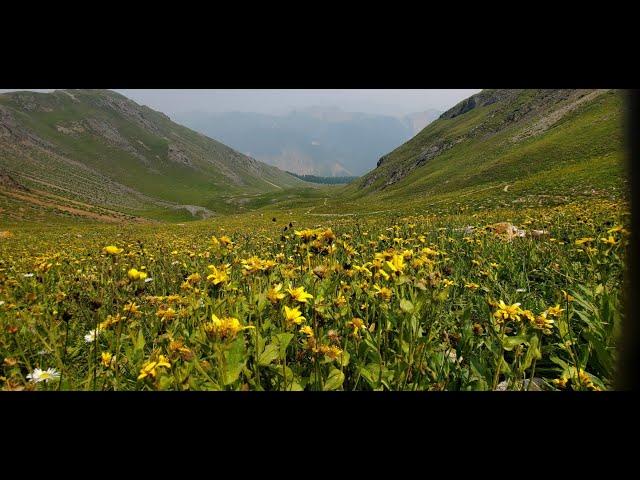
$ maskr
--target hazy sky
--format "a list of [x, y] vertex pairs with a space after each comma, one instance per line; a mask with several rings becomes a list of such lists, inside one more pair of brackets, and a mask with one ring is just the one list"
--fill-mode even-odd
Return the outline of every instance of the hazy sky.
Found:
[[345, 111], [392, 115], [400, 115], [432, 109], [446, 110], [461, 100], [481, 90], [478, 89], [384, 90], [375, 89], [361, 90], [219, 90], [121, 90], [115, 90], [139, 103], [171, 115], [178, 112], [204, 111], [209, 112], [241, 111], [274, 114], [284, 114], [294, 109], [312, 106], [331, 107], [338, 107]]

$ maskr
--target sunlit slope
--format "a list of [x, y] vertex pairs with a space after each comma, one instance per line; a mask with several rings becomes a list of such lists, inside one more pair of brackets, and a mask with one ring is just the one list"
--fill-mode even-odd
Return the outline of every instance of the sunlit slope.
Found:
[[349, 185], [342, 191], [341, 204], [344, 208], [366, 208], [433, 204], [442, 201], [486, 201], [486, 205], [543, 202], [552, 197], [606, 195], [617, 195], [625, 186], [624, 145], [624, 92], [584, 90], [486, 90], [456, 106], [427, 127], [411, 140], [382, 158], [377, 168]]

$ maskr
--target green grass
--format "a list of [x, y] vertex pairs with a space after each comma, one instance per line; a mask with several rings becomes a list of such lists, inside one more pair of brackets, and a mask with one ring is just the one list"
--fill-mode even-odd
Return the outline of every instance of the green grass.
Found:
[[[190, 213], [158, 205], [136, 193], [116, 203], [120, 211], [155, 219], [158, 223], [108, 225], [24, 204], [0, 192], [0, 277], [0, 387], [9, 390], [465, 390], [525, 390], [529, 380], [542, 390], [601, 390], [614, 388], [620, 327], [624, 318], [622, 283], [629, 238], [629, 208], [621, 124], [622, 96], [618, 93], [603, 95], [572, 112], [542, 134], [516, 143], [510, 140], [528, 125], [503, 126], [508, 112], [496, 104], [478, 108], [450, 120], [434, 122], [411, 141], [392, 152], [377, 174], [408, 165], [432, 141], [478, 132], [386, 189], [378, 189], [385, 179], [358, 191], [359, 180], [348, 186], [262, 188], [250, 174], [244, 187], [214, 189], [175, 166], [159, 163], [172, 184], [143, 175], [141, 166], [123, 173], [124, 164], [138, 160], [114, 154], [111, 174], [137, 184], [140, 191], [211, 208], [218, 214], [206, 220], [188, 222]], [[81, 171], [65, 172], [55, 157], [29, 150], [36, 158], [21, 157], [5, 145], [2, 163], [16, 169], [23, 163], [22, 180], [33, 188], [38, 182], [24, 179], [36, 166], [57, 184], [45, 191], [58, 194], [72, 179], [77, 184], [69, 199], [109, 194], [101, 176]], [[42, 134], [99, 164], [106, 149], [91, 139], [72, 145], [51, 130], [51, 122], [80, 115], [79, 105], [67, 110], [29, 116]], [[510, 222], [520, 229], [549, 231], [548, 237], [505, 239], [483, 228], [498, 222]], [[36, 368], [55, 368], [62, 376], [46, 384], [29, 381]], [[510, 105], [511, 113], [538, 100], [536, 92], [524, 92]], [[229, 333], [221, 330], [213, 318], [235, 318], [242, 329]], [[288, 288], [303, 287], [312, 296], [305, 304], [296, 300]], [[498, 300], [513, 306], [514, 316], [500, 321]], [[214, 285], [211, 266], [228, 270], [228, 277]], [[300, 308], [299, 325], [286, 320], [286, 308]], [[178, 126], [175, 131], [195, 145], [203, 140]], [[146, 271], [150, 283], [129, 274], [131, 267]], [[84, 337], [104, 321], [105, 329], [90, 342]], [[123, 248], [116, 257], [102, 252], [107, 244]], [[44, 97], [52, 108], [65, 98]], [[169, 120], [147, 112], [162, 127]], [[271, 296], [280, 284], [283, 296], [272, 301]], [[120, 130], [135, 137], [137, 126]], [[547, 331], [538, 324], [546, 314]], [[152, 147], [159, 152], [164, 146], [160, 140]]]
[[621, 93], [607, 93], [571, 112], [542, 134], [515, 143], [511, 140], [524, 126], [518, 125], [502, 130], [486, 138], [482, 136], [469, 138], [430, 160], [397, 183], [380, 190], [383, 182], [392, 171], [412, 164], [417, 154], [436, 139], [453, 138], [475, 127], [490, 130], [487, 120], [497, 108], [497, 104], [474, 110], [450, 120], [439, 120], [431, 124], [416, 137], [390, 154], [383, 165], [368, 175], [381, 173], [381, 178], [369, 188], [360, 188], [362, 178], [344, 189], [339, 202], [332, 203], [330, 208], [351, 201], [367, 208], [387, 204], [423, 203], [427, 204], [465, 191], [480, 190], [503, 184], [519, 185], [520, 193], [559, 194], [573, 187], [603, 189], [615, 187], [622, 189], [625, 175], [622, 120], [623, 100]]
[[[71, 191], [65, 195], [76, 196], [90, 203], [94, 200], [95, 187], [87, 187], [81, 179], [88, 178], [122, 210], [137, 211], [139, 216], [162, 207], [161, 202], [203, 206], [217, 212], [232, 213], [233, 205], [224, 204], [223, 199], [233, 195], [269, 193], [307, 184], [302, 181], [269, 165], [257, 163], [250, 167], [248, 158], [217, 142], [172, 122], [162, 115], [148, 109], [135, 107], [153, 126], [153, 130], [143, 127], [126, 115], [99, 103], [105, 99], [120, 98], [118, 94], [101, 91], [73, 91], [79, 103], [63, 93], [47, 94], [34, 94], [36, 108], [25, 108], [19, 94], [0, 95], [0, 103], [11, 109], [13, 116], [23, 127], [48, 143], [44, 151], [15, 143], [0, 145], [0, 165], [14, 174], [31, 174]], [[90, 130], [83, 123], [84, 132], [71, 135], [57, 131], [58, 125], [69, 129], [73, 122], [86, 122], [88, 119], [104, 122], [129, 144], [126, 148], [116, 145]], [[192, 165], [185, 165], [169, 160], [168, 153], [170, 140], [191, 159]], [[112, 189], [112, 182], [134, 190], [135, 201], [129, 201], [121, 188]], [[61, 159], [58, 155], [68, 158], [71, 162]], [[93, 170], [81, 169], [83, 164]], [[167, 218], [176, 216], [168, 211]]]
[[[460, 211], [438, 212], [439, 207], [423, 208], [419, 215], [375, 215], [356, 217], [310, 217], [303, 209], [290, 213], [273, 209], [182, 224], [142, 225], [65, 224], [61, 225], [17, 224], [0, 243], [0, 388], [35, 390], [320, 390], [413, 391], [526, 389], [526, 381], [535, 379], [537, 388], [548, 390], [589, 390], [614, 388], [620, 326], [624, 317], [621, 285], [629, 232], [611, 227], [628, 226], [628, 204], [595, 198], [589, 203], [573, 200], [557, 207], [496, 208], [482, 212], [463, 210], [476, 202], [459, 200]], [[549, 229], [550, 238], [506, 241], [481, 229], [471, 235], [463, 235], [465, 224], [480, 226], [507, 219], [528, 229]], [[504, 323], [496, 321], [498, 300], [530, 310], [536, 316], [546, 312], [553, 322], [545, 334], [530, 320], [515, 317]], [[212, 318], [234, 317], [244, 329], [228, 335], [215, 330]], [[61, 376], [46, 384], [28, 381], [35, 368], [54, 368]], [[264, 271], [248, 272], [242, 262], [254, 256], [273, 263]], [[207, 277], [213, 269], [228, 264], [229, 277], [216, 286]], [[297, 302], [286, 289], [290, 286], [303, 288], [313, 296], [305, 303]], [[298, 326], [285, 320], [285, 308], [299, 308], [304, 318]], [[371, 264], [381, 258], [396, 259], [405, 258], [398, 274], [383, 260], [377, 268]], [[294, 231], [317, 227], [316, 239], [306, 243]], [[130, 278], [127, 271], [144, 267], [151, 283]], [[118, 318], [91, 341], [84, 339], [97, 325]], [[283, 283], [283, 297], [271, 303], [267, 292]], [[115, 258], [101, 252], [106, 244], [123, 248]], [[210, 238], [228, 236], [234, 243], [226, 248]], [[163, 366], [144, 376], [145, 368], [163, 358]], [[361, 319], [363, 327], [354, 332], [353, 320]], [[115, 362], [104, 361], [102, 354], [115, 356]], [[567, 302], [563, 290], [575, 298]], [[315, 336], [312, 342], [301, 327]], [[135, 314], [125, 309], [135, 303]], [[577, 245], [583, 237], [594, 240]], [[162, 318], [171, 307], [171, 317]], [[612, 235], [614, 244], [604, 243]]]

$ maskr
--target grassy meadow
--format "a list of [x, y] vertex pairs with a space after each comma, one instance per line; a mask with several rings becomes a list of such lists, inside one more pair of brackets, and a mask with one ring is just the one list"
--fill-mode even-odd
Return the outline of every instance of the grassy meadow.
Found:
[[[325, 189], [308, 198], [309, 206], [289, 210], [284, 199], [281, 207], [178, 224], [19, 223], [0, 227], [0, 387], [5, 390], [314, 390], [611, 390], [616, 372], [616, 347], [623, 315], [621, 292], [628, 235], [629, 205], [615, 195], [595, 195], [585, 199], [495, 203], [489, 208], [476, 196], [399, 211], [388, 204], [372, 206], [367, 214], [346, 214], [321, 197]], [[506, 221], [527, 232], [546, 231], [538, 237], [509, 238], [486, 227]]]
[[[7, 124], [0, 142], [0, 388], [4, 390], [220, 390], [282, 391], [379, 390], [441, 391], [446, 390], [610, 390], [615, 384], [618, 343], [624, 314], [623, 282], [629, 235], [628, 176], [624, 166], [624, 91], [490, 90], [478, 97], [478, 106], [464, 113], [443, 116], [380, 160], [376, 168], [345, 186], [311, 184], [237, 153], [111, 91], [72, 91], [44, 95], [16, 94], [0, 96], [0, 120]], [[193, 207], [205, 208], [208, 218], [194, 222]]]

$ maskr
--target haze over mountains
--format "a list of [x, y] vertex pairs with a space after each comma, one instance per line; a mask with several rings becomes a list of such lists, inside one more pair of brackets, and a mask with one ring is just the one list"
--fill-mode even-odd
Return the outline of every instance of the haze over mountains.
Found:
[[178, 113], [174, 115], [176, 121], [220, 141], [245, 154], [284, 170], [304, 175], [335, 176], [359, 176], [371, 170], [380, 156], [404, 143], [438, 117], [441, 112], [433, 109], [400, 117], [360, 113], [347, 112], [337, 107], [309, 107], [295, 110], [285, 115], [272, 115], [244, 112], [210, 113], [200, 112]]

